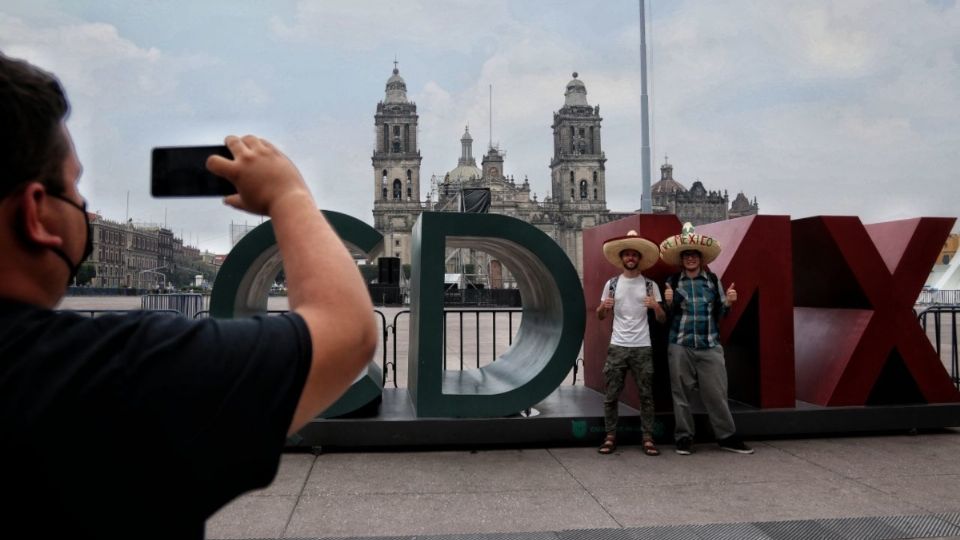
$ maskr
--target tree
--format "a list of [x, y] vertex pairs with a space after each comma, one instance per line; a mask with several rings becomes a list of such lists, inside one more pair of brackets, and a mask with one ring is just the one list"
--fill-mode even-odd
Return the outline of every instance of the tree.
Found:
[[96, 275], [96, 268], [93, 263], [85, 262], [79, 268], [75, 281], [76, 285], [88, 285]]

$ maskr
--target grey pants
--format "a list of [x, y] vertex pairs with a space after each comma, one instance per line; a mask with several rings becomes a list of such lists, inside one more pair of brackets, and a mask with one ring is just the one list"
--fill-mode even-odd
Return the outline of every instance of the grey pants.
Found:
[[714, 433], [719, 441], [735, 434], [736, 430], [727, 400], [727, 376], [722, 346], [718, 346], [708, 349], [694, 349], [671, 343], [668, 348], [668, 357], [675, 422], [675, 439], [687, 437], [693, 438], [695, 432], [693, 416], [690, 407], [689, 396], [697, 391], [705, 408]]

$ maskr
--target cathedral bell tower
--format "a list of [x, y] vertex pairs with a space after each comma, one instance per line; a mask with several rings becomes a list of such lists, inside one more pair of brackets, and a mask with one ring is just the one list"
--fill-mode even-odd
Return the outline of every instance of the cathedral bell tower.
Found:
[[574, 71], [573, 78], [566, 86], [564, 106], [553, 115], [553, 127], [554, 153], [550, 163], [553, 200], [559, 204], [561, 209], [588, 212], [606, 210], [605, 191], [605, 156], [601, 148], [601, 119], [598, 106], [592, 107], [587, 103], [585, 85], [577, 78], [578, 74]]
[[386, 84], [385, 99], [377, 104], [375, 116], [375, 144], [372, 160], [374, 187], [374, 227], [383, 234], [385, 243], [384, 256], [399, 256], [404, 264], [410, 261], [409, 246], [410, 231], [421, 210], [420, 197], [420, 166], [422, 159], [417, 144], [418, 117], [415, 104], [407, 99], [405, 80], [400, 76], [396, 64]]

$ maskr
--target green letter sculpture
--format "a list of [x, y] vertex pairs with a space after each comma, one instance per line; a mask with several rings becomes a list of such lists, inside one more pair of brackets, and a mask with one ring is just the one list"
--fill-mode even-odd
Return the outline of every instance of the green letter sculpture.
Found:
[[[540, 230], [523, 221], [503, 215], [423, 212], [413, 228], [412, 246], [411, 311], [408, 387], [418, 417], [494, 417], [515, 414], [541, 401], [558, 387], [574, 365], [584, 335], [585, 309], [582, 287], [575, 269], [556, 242]], [[479, 249], [499, 259], [515, 276], [523, 302], [523, 317], [513, 346], [493, 363], [478, 369], [443, 371], [442, 350], [445, 247]]]
[[[243, 317], [266, 313], [268, 292], [282, 264], [271, 221], [266, 221], [243, 237], [230, 252], [216, 278], [211, 296], [210, 306], [211, 316], [221, 318]], [[353, 412], [376, 399], [382, 392], [382, 369], [373, 359], [343, 396], [319, 416], [329, 418]], [[349, 215], [331, 211], [322, 211], [326, 218], [345, 244], [353, 246], [369, 255], [382, 242], [383, 236], [367, 224]]]

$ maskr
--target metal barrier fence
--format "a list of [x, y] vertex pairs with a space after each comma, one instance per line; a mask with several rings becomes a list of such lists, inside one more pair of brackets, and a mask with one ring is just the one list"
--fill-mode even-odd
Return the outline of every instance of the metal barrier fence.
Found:
[[97, 287], [75, 286], [70, 286], [67, 290], [66, 296], [139, 296], [149, 291], [144, 289], [113, 287]]
[[[444, 289], [444, 302], [445, 306], [493, 308], [497, 307], [518, 308], [522, 306], [522, 301], [519, 289], [456, 288], [458, 287]], [[368, 289], [376, 306], [401, 306], [409, 304], [410, 288], [387, 284], [368, 284]]]
[[[451, 369], [448, 360], [454, 359], [454, 369], [478, 368], [495, 359], [512, 345], [515, 321], [522, 312], [519, 308], [504, 309], [449, 309], [444, 311], [443, 340], [443, 359], [444, 369]], [[960, 302], [950, 305], [935, 305], [924, 308], [917, 315], [918, 322], [929, 336], [928, 326], [932, 325], [932, 344], [941, 360], [946, 354], [951, 378], [956, 387], [960, 390], [960, 350], [958, 346], [960, 327]], [[387, 315], [379, 309], [374, 309], [380, 328], [380, 360], [383, 372], [383, 383], [385, 387], [390, 379], [394, 387], [398, 386], [397, 366], [399, 357], [407, 355], [407, 350], [403, 350], [398, 334], [403, 318], [409, 326], [410, 309], [403, 309], [396, 312], [389, 323]], [[140, 310], [106, 309], [74, 309], [66, 310], [92, 317], [108, 314], [122, 314]], [[576, 384], [583, 358], [577, 358], [573, 370], [572, 384]], [[498, 321], [506, 326], [506, 344], [497, 334]], [[188, 314], [176, 309], [163, 308], [150, 311], [184, 315]], [[203, 309], [194, 312], [190, 317], [197, 319], [209, 316], [209, 310]], [[268, 315], [282, 314], [287, 310], [269, 310]], [[468, 359], [473, 361], [471, 366], [467, 366]], [[482, 317], [489, 317], [486, 325]]]
[[444, 304], [450, 306], [473, 306], [494, 307], [498, 306], [513, 307], [518, 308], [523, 305], [519, 289], [495, 289], [473, 288], [465, 288], [461, 289], [449, 289], [444, 292]]
[[[917, 318], [925, 332], [928, 333], [928, 319], [932, 319], [933, 330], [934, 334], [932, 342], [939, 357], [943, 359], [943, 349], [949, 347], [947, 353], [949, 357], [950, 376], [956, 387], [960, 390], [960, 352], [958, 352], [958, 314], [960, 314], [960, 304], [952, 305], [939, 305], [927, 307], [917, 314]], [[949, 338], [945, 339], [943, 330], [945, 323], [949, 329]]]
[[960, 290], [930, 290], [926, 291], [922, 291], [918, 297], [917, 304], [924, 305], [955, 305], [960, 304]]
[[141, 308], [144, 310], [173, 310], [178, 312], [189, 318], [195, 318], [198, 313], [206, 311], [209, 297], [204, 295], [193, 293], [176, 293], [172, 294], [149, 294], [141, 297]]
[[[119, 314], [138, 313], [145, 310], [104, 309], [65, 309], [56, 311], [61, 312], [69, 312], [87, 316], [88, 317], [93, 318], [109, 314]], [[153, 313], [167, 313], [177, 315], [183, 315], [182, 313], [176, 310], [168, 309], [155, 309], [150, 311]]]
[[[456, 369], [478, 368], [494, 360], [512, 345], [515, 329], [523, 309], [517, 308], [503, 309], [449, 309], [444, 311], [443, 352], [444, 369], [451, 369], [449, 362], [452, 358]], [[410, 309], [401, 309], [395, 312], [388, 322], [388, 315], [376, 308], [374, 312], [380, 328], [380, 349], [379, 354], [383, 375], [382, 383], [386, 387], [389, 383], [398, 388], [398, 359], [407, 358], [408, 344], [400, 332], [409, 326]], [[577, 358], [574, 365], [572, 382], [575, 386], [583, 362], [582, 358]], [[209, 317], [209, 311], [200, 311], [193, 318]], [[507, 332], [505, 338], [498, 336], [498, 325]], [[287, 312], [283, 310], [269, 310], [266, 314], [273, 315]], [[474, 364], [467, 366], [468, 355]]]
[[[448, 370], [449, 346], [450, 339], [456, 339], [459, 345], [456, 357], [459, 361], [459, 370], [465, 369], [465, 360], [467, 344], [465, 344], [464, 315], [468, 316], [468, 325], [472, 314], [474, 328], [473, 337], [475, 367], [479, 368], [482, 364], [481, 352], [483, 343], [489, 349], [491, 362], [495, 361], [499, 353], [504, 352], [497, 347], [497, 316], [506, 315], [507, 321], [506, 347], [511, 346], [514, 333], [514, 315], [522, 313], [522, 309], [512, 308], [513, 309], [444, 310], [443, 338], [443, 368]], [[397, 388], [397, 359], [400, 354], [398, 347], [399, 342], [398, 335], [399, 322], [402, 316], [409, 319], [410, 310], [404, 309], [395, 314], [391, 324], [386, 324], [386, 317], [376, 309], [383, 321], [383, 382], [386, 386], [388, 370], [392, 371], [393, 386]], [[484, 332], [484, 337], [490, 336], [489, 342], [481, 340], [481, 315], [489, 315], [490, 333]], [[454, 338], [451, 338], [449, 329], [451, 316], [458, 323]], [[386, 347], [389, 338], [392, 338], [392, 360], [387, 360]]]

